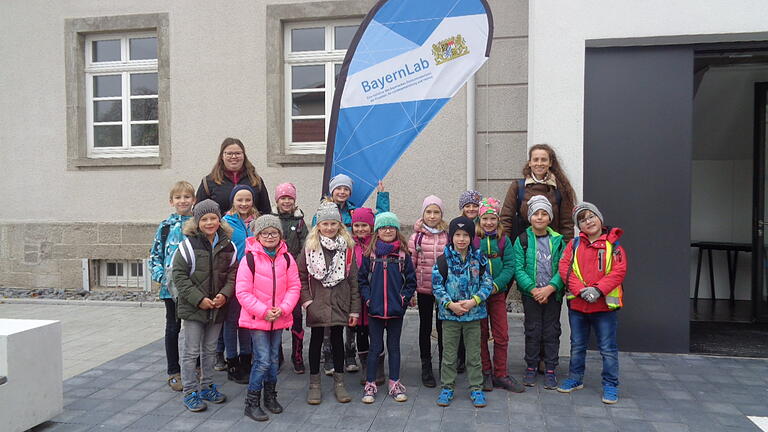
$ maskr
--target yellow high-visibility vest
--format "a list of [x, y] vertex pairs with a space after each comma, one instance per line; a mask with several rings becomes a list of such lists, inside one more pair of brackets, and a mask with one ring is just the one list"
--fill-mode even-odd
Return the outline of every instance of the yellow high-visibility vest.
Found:
[[[623, 288], [622, 284], [620, 284], [605, 296], [605, 300], [607, 305], [610, 310], [616, 310], [623, 307]], [[574, 241], [574, 247], [572, 252], [573, 256], [572, 265], [572, 270], [579, 280], [586, 286], [587, 284], [582, 276], [578, 262], [577, 255], [577, 249], [580, 242], [578, 236]], [[613, 245], [610, 241], [605, 241], [606, 247], [606, 258], [604, 270], [604, 274], [607, 275], [612, 270]], [[575, 297], [570, 291], [566, 298], [570, 300], [574, 299]]]

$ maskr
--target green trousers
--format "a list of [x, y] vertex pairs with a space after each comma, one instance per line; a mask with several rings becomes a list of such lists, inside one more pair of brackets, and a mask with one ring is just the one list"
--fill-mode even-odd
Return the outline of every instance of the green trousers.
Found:
[[480, 345], [481, 331], [480, 320], [465, 322], [442, 320], [443, 334], [443, 356], [441, 370], [441, 387], [454, 389], [457, 372], [457, 355], [460, 337], [463, 333], [466, 350], [466, 368], [470, 390], [481, 390], [483, 381], [481, 362]]

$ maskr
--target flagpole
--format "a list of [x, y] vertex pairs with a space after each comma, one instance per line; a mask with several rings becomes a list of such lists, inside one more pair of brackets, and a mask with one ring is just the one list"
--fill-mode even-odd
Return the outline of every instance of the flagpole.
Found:
[[475, 190], [476, 176], [476, 137], [477, 133], [476, 128], [476, 95], [475, 74], [472, 74], [466, 84], [466, 91], [467, 95], [466, 99], [467, 107], [466, 111], [467, 121], [466, 135], [467, 149], [467, 162], [466, 170], [467, 174], [466, 185], [466, 190]]

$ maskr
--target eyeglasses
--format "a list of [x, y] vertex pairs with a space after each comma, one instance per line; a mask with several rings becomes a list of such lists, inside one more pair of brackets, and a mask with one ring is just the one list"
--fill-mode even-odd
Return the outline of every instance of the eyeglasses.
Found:
[[243, 156], [245, 154], [242, 152], [224, 152], [223, 155], [228, 158], [239, 158]]
[[259, 235], [262, 238], [278, 238], [280, 235], [280, 233], [276, 231], [274, 232], [260, 232]]
[[588, 216], [583, 219], [579, 220], [579, 224], [590, 222], [597, 218], [597, 216], [593, 215], [589, 215], [591, 216]]

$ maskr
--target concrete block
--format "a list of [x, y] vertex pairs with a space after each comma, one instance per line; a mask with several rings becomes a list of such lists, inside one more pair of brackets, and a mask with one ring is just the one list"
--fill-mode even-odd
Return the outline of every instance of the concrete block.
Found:
[[28, 272], [4, 272], [0, 274], [0, 287], [27, 288], [32, 286], [32, 274]]
[[71, 245], [94, 244], [97, 242], [97, 233], [96, 226], [92, 224], [77, 224], [75, 225], [70, 225], [62, 234], [62, 239], [60, 243]]
[[516, 37], [528, 35], [528, 0], [489, 0], [489, 4], [494, 17], [494, 37]]
[[154, 237], [156, 227], [148, 224], [127, 224], [122, 227], [122, 244], [138, 244], [147, 245], [147, 248], [151, 247]]
[[82, 262], [78, 259], [71, 260], [57, 260], [60, 286], [63, 289], [82, 289]]
[[11, 267], [11, 271], [16, 272], [30, 272], [44, 274], [55, 274], [59, 272], [58, 264], [55, 260], [49, 259], [45, 260], [41, 260], [39, 254], [34, 254], [36, 262], [28, 260], [25, 253], [25, 261], [12, 261]]
[[0, 259], [7, 259], [9, 256], [9, 243], [8, 226], [0, 226]]
[[37, 243], [43, 241], [56, 242], [60, 242], [63, 229], [61, 225], [50, 223], [31, 223], [23, 225], [24, 238], [27, 243]]
[[522, 38], [520, 39], [497, 39], [493, 41], [490, 57], [488, 61], [476, 74], [478, 85], [511, 84], [523, 84], [528, 82], [528, 38]]
[[[476, 143], [476, 171], [478, 183], [485, 179], [496, 180], [508, 180], [522, 177], [522, 169], [527, 161], [527, 133], [493, 134], [478, 133]], [[498, 198], [503, 200], [503, 195]]]
[[58, 274], [42, 274], [32, 273], [32, 281], [33, 287], [38, 288], [59, 288], [60, 284], [60, 279]]
[[97, 244], [122, 244], [122, 224], [97, 224]]
[[61, 331], [61, 323], [57, 321], [0, 319], [0, 376], [8, 376], [8, 382], [0, 386], [0, 415], [3, 419], [3, 430], [14, 431], [23, 431], [51, 419], [63, 411], [63, 401]]
[[[527, 131], [527, 97], [528, 91], [527, 86], [491, 87], [487, 89], [480, 85], [476, 91], [477, 101], [476, 123], [478, 131], [503, 132], [515, 131], [519, 132]], [[505, 107], [500, 109], [497, 107]]]

